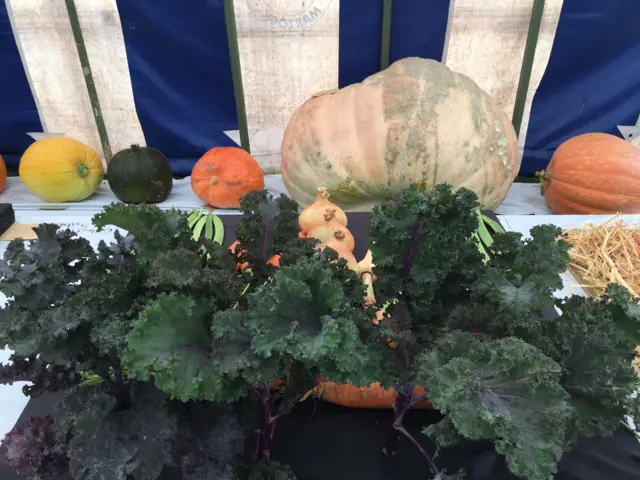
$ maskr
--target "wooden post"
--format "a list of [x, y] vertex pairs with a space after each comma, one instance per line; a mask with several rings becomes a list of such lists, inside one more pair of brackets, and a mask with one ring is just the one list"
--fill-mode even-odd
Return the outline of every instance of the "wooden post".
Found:
[[383, 3], [382, 36], [381, 49], [380, 70], [384, 70], [390, 65], [390, 50], [391, 38], [392, 22], [393, 0], [384, 0]]
[[238, 40], [233, 0], [224, 0], [224, 9], [231, 62], [231, 66], [236, 107], [239, 126], [240, 139], [242, 148], [250, 153], [250, 144], [246, 111], [239, 50], [238, 45]]
[[80, 24], [74, 0], [65, 0], [69, 18], [73, 33], [78, 53], [79, 58], [82, 68], [87, 90], [92, 107], [92, 110], [99, 136], [105, 160], [108, 164], [111, 159], [112, 153], [107, 131], [94, 80]]
[[544, 10], [545, 0], [534, 0], [529, 29], [524, 51], [522, 67], [519, 80], [514, 107], [512, 122], [519, 138], [525, 107], [525, 105], [529, 88], [533, 66]]

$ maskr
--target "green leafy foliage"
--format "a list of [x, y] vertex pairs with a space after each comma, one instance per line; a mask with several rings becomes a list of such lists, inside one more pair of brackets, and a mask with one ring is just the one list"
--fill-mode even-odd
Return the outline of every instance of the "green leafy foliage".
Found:
[[[428, 398], [436, 408], [446, 415], [441, 422], [424, 430], [442, 447], [454, 446], [463, 438], [491, 440], [505, 457], [511, 471], [528, 480], [547, 480], [551, 478], [562, 453], [570, 449], [578, 435], [606, 434], [618, 427], [625, 414], [638, 413], [638, 401], [631, 398], [637, 384], [631, 365], [636, 345], [640, 344], [638, 299], [631, 299], [621, 288], [613, 286], [603, 300], [576, 297], [557, 301], [553, 293], [562, 287], [561, 273], [567, 269], [569, 244], [559, 239], [561, 230], [548, 224], [531, 229], [531, 237], [524, 240], [520, 234], [495, 231], [491, 242], [483, 241], [488, 257], [483, 257], [477, 246], [478, 217], [475, 196], [469, 191], [441, 185], [428, 193], [415, 185], [373, 211], [370, 235], [376, 277], [375, 292], [378, 303], [387, 306], [381, 328], [396, 345], [393, 361], [383, 362], [382, 382], [395, 387], [398, 393], [395, 408], [394, 429], [408, 437], [401, 425], [409, 407], [424, 398], [410, 398], [415, 383], [428, 387]], [[443, 475], [425, 451], [434, 478]], [[554, 306], [564, 314], [552, 319]]]
[[[32, 381], [24, 390], [28, 396], [62, 390], [70, 391], [54, 413], [56, 431], [47, 423], [15, 427], [9, 437], [27, 450], [4, 460], [24, 472], [25, 478], [156, 479], [165, 468], [180, 468], [186, 480], [237, 479], [238, 456], [244, 449], [244, 431], [233, 410], [211, 403], [185, 402], [190, 398], [206, 400], [208, 384], [216, 370], [201, 367], [202, 357], [212, 351], [215, 341], [210, 330], [213, 313], [236, 306], [246, 281], [235, 272], [236, 259], [222, 246], [205, 238], [196, 240], [189, 234], [186, 214], [175, 210], [163, 211], [154, 206], [113, 204], [94, 217], [94, 225], [99, 228], [117, 226], [112, 243], [101, 242], [95, 251], [87, 241], [53, 224], [36, 227], [37, 240], [30, 242], [19, 240], [10, 243], [0, 266], [0, 290], [10, 298], [0, 312], [0, 343], [14, 350], [10, 365], [0, 365], [0, 382]], [[246, 394], [245, 383], [230, 387], [215, 397], [227, 403], [235, 399], [232, 389]], [[171, 378], [175, 362], [183, 371]], [[147, 329], [149, 336], [139, 337], [136, 332]], [[196, 357], [198, 345], [206, 352]]]
[[[10, 299], [0, 311], [0, 345], [13, 348], [12, 365], [0, 365], [0, 383], [28, 380], [27, 395], [67, 390], [52, 419], [36, 419], [7, 435], [9, 448], [3, 459], [29, 479], [153, 479], [169, 469], [187, 480], [295, 480], [293, 471], [269, 458], [277, 423], [313, 388], [319, 377], [364, 386], [377, 381], [398, 391], [388, 453], [400, 434], [416, 443], [402, 424], [411, 407], [428, 398], [445, 418], [423, 431], [441, 447], [454, 446], [464, 438], [491, 440], [513, 473], [528, 480], [548, 480], [577, 436], [610, 434], [628, 414], [640, 419], [640, 400], [632, 396], [639, 382], [630, 365], [640, 338], [640, 301], [618, 286], [611, 286], [603, 299], [554, 297], [568, 263], [569, 244], [559, 239], [560, 229], [549, 225], [533, 228], [529, 238], [501, 231], [480, 215], [474, 193], [440, 184], [429, 192], [415, 185], [373, 210], [370, 233], [378, 307], [364, 304], [365, 289], [355, 273], [329, 249], [317, 253], [315, 240], [297, 238], [297, 204], [286, 197], [274, 198], [264, 191], [249, 193], [242, 201], [243, 217], [237, 225], [240, 259], [223, 247], [205, 222], [199, 235], [191, 231], [195, 216], [175, 210], [163, 211], [153, 206], [112, 204], [94, 218], [95, 227], [119, 226], [112, 243], [101, 242], [97, 249], [70, 231], [41, 224], [36, 242], [11, 241], [0, 265], [0, 289]], [[447, 473], [422, 449], [434, 480], [462, 479], [462, 472]], [[235, 408], [251, 403], [255, 412], [251, 426], [241, 422]], [[426, 385], [429, 394], [413, 397], [414, 385]], [[371, 323], [376, 309], [385, 306], [381, 324]], [[252, 462], [242, 457], [251, 442]], [[247, 262], [250, 266], [239, 273], [237, 262]], [[281, 267], [267, 263], [276, 254]], [[555, 307], [563, 313], [558, 317], [548, 316]]]
[[[448, 425], [452, 425], [461, 436], [472, 439], [489, 439], [494, 441], [497, 451], [504, 454], [511, 470], [526, 478], [549, 478], [554, 472], [564, 447], [564, 426], [568, 421], [570, 410], [566, 400], [568, 395], [560, 384], [561, 367], [530, 344], [513, 337], [482, 342], [464, 333], [454, 333], [441, 337], [439, 345], [422, 359], [420, 377], [429, 387], [429, 397], [432, 404], [444, 414]], [[441, 436], [436, 428], [431, 430]]]

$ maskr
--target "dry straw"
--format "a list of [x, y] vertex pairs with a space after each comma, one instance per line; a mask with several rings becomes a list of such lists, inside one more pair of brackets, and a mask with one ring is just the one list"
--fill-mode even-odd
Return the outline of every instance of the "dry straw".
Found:
[[582, 227], [568, 229], [563, 232], [563, 239], [573, 245], [569, 252], [570, 264], [569, 269], [589, 295], [596, 296], [602, 296], [610, 282], [620, 284], [636, 296], [640, 295], [640, 225], [626, 224], [619, 214], [600, 225], [588, 224]]

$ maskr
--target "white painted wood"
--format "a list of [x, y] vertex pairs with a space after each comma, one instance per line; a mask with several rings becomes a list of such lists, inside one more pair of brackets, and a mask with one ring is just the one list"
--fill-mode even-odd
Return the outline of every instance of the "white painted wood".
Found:
[[[251, 137], [251, 152], [257, 156], [279, 154], [284, 128], [294, 110], [316, 92], [338, 88], [339, 15], [339, 0], [236, 0], [234, 5], [246, 108], [249, 128], [257, 130]], [[264, 166], [273, 169], [274, 157], [266, 157]]]
[[44, 131], [65, 134], [85, 143], [101, 153], [100, 140], [96, 129], [80, 63], [64, 0], [5, 0], [15, 37], [22, 57], [22, 61], [29, 78], [32, 91]]
[[76, 7], [101, 107], [113, 154], [134, 144], [147, 145], [136, 111], [122, 27], [116, 0], [76, 0]]
[[[468, 75], [482, 88], [489, 93], [508, 116], [512, 117], [533, 5], [533, 0], [452, 0], [447, 34], [443, 56], [443, 62], [454, 70]], [[547, 65], [556, 31], [563, 0], [547, 0], [534, 62], [520, 138], [520, 146], [523, 147], [528, 125], [531, 103]]]
[[[45, 132], [67, 135], [88, 144], [103, 156], [101, 144], [87, 91], [84, 77], [64, 0], [5, 0], [16, 39]], [[134, 143], [146, 144], [136, 112], [121, 24], [115, 0], [83, 0], [75, 2], [111, 146], [113, 153]]]

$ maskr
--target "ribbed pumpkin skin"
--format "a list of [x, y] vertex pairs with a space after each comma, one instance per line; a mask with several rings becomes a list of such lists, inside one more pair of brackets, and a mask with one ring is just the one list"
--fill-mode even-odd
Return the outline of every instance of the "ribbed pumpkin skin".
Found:
[[30, 145], [21, 158], [19, 166], [19, 177], [28, 190], [41, 199], [50, 202], [78, 202], [84, 200], [94, 194], [98, 188], [104, 176], [104, 169], [101, 159], [95, 151], [80, 141], [67, 137], [49, 137], [37, 141]]
[[141, 204], [146, 204], [162, 202], [166, 200], [171, 192], [173, 183], [172, 170], [168, 160], [159, 150], [149, 147], [141, 147], [133, 144], [130, 148], [118, 152], [109, 163], [107, 171], [107, 180], [112, 191], [119, 200], [126, 203]]
[[5, 189], [7, 181], [7, 171], [5, 163], [1, 155], [0, 158], [0, 192], [1, 192]]
[[440, 62], [416, 58], [407, 58], [396, 62], [387, 69], [368, 78], [361, 83], [349, 86], [333, 93], [311, 98], [295, 111], [286, 128], [282, 144], [282, 178], [291, 196], [303, 207], [313, 202], [317, 186], [327, 187], [333, 202], [348, 211], [365, 211], [390, 198], [413, 183], [431, 186], [441, 183], [450, 183], [455, 188], [466, 187], [474, 191], [485, 208], [494, 209], [503, 201], [520, 168], [516, 135], [510, 120], [495, 105], [491, 98], [467, 76], [453, 72]]
[[[352, 385], [342, 385], [329, 381], [321, 382], [320, 397], [327, 402], [350, 408], [375, 409], [392, 408], [394, 404], [397, 394], [395, 390], [391, 389], [385, 389], [378, 384], [374, 384], [368, 387], [355, 387]], [[413, 407], [419, 409], [429, 409], [433, 407], [430, 402], [424, 401]], [[423, 387], [415, 386], [413, 395], [416, 396], [426, 393]]]
[[262, 169], [254, 158], [243, 149], [235, 147], [215, 147], [205, 153], [201, 159], [195, 164], [191, 174], [191, 185], [194, 192], [199, 198], [211, 206], [218, 208], [231, 209], [236, 209], [240, 207], [240, 198], [251, 191], [262, 190], [264, 186], [264, 175]]
[[622, 139], [612, 135], [603, 133], [589, 133], [574, 137], [566, 141], [557, 148], [546, 170], [538, 173], [543, 183], [542, 187], [546, 202], [554, 214], [640, 214], [640, 150]]

